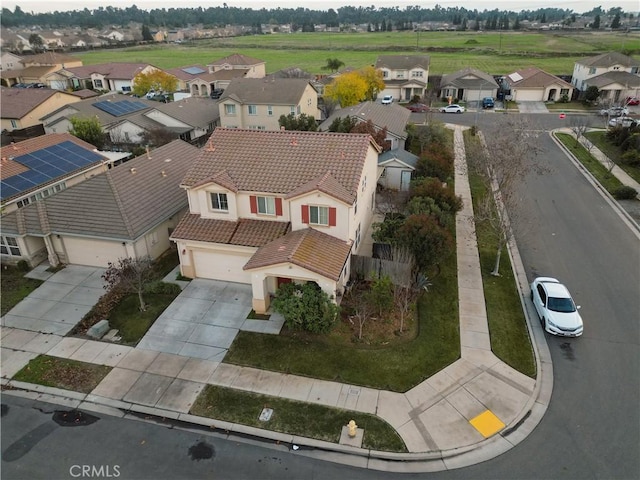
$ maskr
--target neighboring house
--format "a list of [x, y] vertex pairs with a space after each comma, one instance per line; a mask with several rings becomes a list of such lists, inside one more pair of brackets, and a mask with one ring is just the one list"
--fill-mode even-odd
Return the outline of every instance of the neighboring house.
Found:
[[364, 122], [371, 121], [377, 132], [387, 128], [386, 145], [380, 145], [385, 150], [404, 149], [407, 136], [406, 127], [411, 114], [409, 110], [396, 104], [384, 105], [375, 102], [367, 101], [354, 106], [335, 110], [329, 117], [320, 124], [319, 130], [323, 131], [327, 131], [335, 119], [349, 116], [359, 122]]
[[116, 123], [109, 128], [110, 136], [115, 143], [137, 143], [144, 140], [146, 134], [159, 129], [168, 131], [184, 141], [194, 144], [202, 144], [219, 123], [219, 114], [216, 101], [205, 97], [194, 97], [168, 103], [157, 103], [155, 108], [128, 117]]
[[187, 89], [191, 94], [193, 96], [210, 96], [214, 90], [225, 90], [233, 79], [245, 77], [246, 71], [239, 69], [233, 69], [229, 70], [219, 70], [213, 73], [209, 73], [207, 72], [196, 74], [194, 78], [187, 81]]
[[0, 71], [14, 70], [23, 68], [22, 57], [21, 57], [9, 52], [2, 52], [1, 57], [1, 62]]
[[622, 101], [628, 97], [638, 97], [640, 92], [640, 60], [617, 52], [608, 53], [586, 58], [575, 63], [572, 79], [572, 84], [584, 93], [590, 86], [595, 86], [600, 90], [599, 101], [606, 103], [616, 103]]
[[369, 135], [291, 131], [263, 131], [217, 128], [194, 165], [182, 181], [188, 197], [190, 210], [170, 237], [177, 243], [182, 275], [193, 278], [207, 278], [251, 284], [253, 292], [253, 309], [262, 314], [269, 309], [270, 297], [281, 283], [313, 281], [338, 302], [350, 277], [350, 257], [362, 250], [361, 236], [369, 229], [375, 205], [378, 148]]
[[22, 63], [25, 68], [32, 67], [40, 67], [47, 66], [54, 67], [57, 69], [77, 67], [81, 67], [83, 64], [82, 60], [74, 56], [53, 52], [47, 52], [33, 55], [26, 55], [22, 57]]
[[3, 212], [10, 212], [52, 195], [107, 169], [110, 162], [109, 158], [97, 151], [95, 147], [67, 133], [62, 134], [49, 134], [9, 145], [1, 148], [0, 172], [1, 188], [0, 192]]
[[489, 97], [496, 98], [499, 86], [492, 76], [479, 70], [472, 68], [466, 68], [453, 73], [441, 77], [439, 98], [451, 98], [454, 103], [461, 101], [465, 102], [474, 101], [480, 102], [485, 97]]
[[198, 143], [198, 139], [210, 133], [219, 123], [219, 115], [216, 102], [208, 98], [191, 98], [169, 103], [154, 102], [143, 98], [134, 98], [118, 94], [110, 94], [88, 99], [61, 108], [42, 118], [47, 133], [69, 131], [73, 128], [71, 118], [96, 118], [109, 138], [111, 144], [117, 146], [144, 142], [146, 134], [158, 129], [166, 129], [177, 137], [191, 143]]
[[559, 101], [566, 96], [569, 100], [572, 99], [574, 87], [569, 83], [536, 67], [529, 67], [529, 68], [517, 71], [504, 77], [507, 87], [510, 91], [511, 99], [518, 102], [529, 101]]
[[318, 99], [317, 92], [307, 79], [274, 79], [239, 78], [233, 80], [225, 90], [218, 103], [220, 114], [220, 126], [231, 128], [241, 128], [263, 130], [277, 130], [281, 128], [278, 122], [281, 115], [296, 115], [305, 114], [319, 120]]
[[179, 184], [199, 153], [198, 148], [177, 140], [147, 154], [87, 179], [83, 182], [35, 203], [3, 216], [1, 225], [2, 241], [0, 248], [3, 262], [24, 260], [34, 266], [47, 258], [53, 267], [59, 264], [76, 264], [103, 267], [124, 257], [139, 258], [148, 255], [155, 259], [170, 247], [169, 235], [187, 208], [187, 200]]
[[165, 72], [175, 76], [178, 80], [176, 91], [189, 91], [188, 83], [197, 79], [199, 74], [200, 75], [208, 73], [207, 67], [197, 64], [187, 66], [169, 69], [166, 69]]
[[417, 163], [419, 157], [403, 149], [397, 149], [381, 153], [378, 158], [378, 174], [379, 172], [378, 184], [388, 189], [394, 190], [405, 191], [409, 190], [411, 180], [415, 171]]
[[210, 74], [222, 70], [240, 70], [244, 71], [244, 77], [249, 78], [263, 78], [266, 74], [266, 64], [264, 61], [240, 54], [233, 54], [213, 62], [207, 65]]
[[30, 89], [0, 87], [0, 105], [1, 129], [11, 131], [21, 129], [42, 123], [40, 119], [45, 115], [65, 105], [75, 103], [81, 100], [81, 98], [73, 94], [56, 90], [28, 88]]
[[631, 75], [636, 76], [640, 75], [640, 60], [631, 57], [618, 52], [611, 52], [581, 59], [575, 62], [572, 77], [572, 83], [579, 91], [584, 91], [588, 88], [587, 81], [594, 78], [611, 73], [627, 72]]
[[399, 101], [410, 101], [414, 96], [423, 97], [427, 87], [430, 59], [428, 55], [382, 55], [376, 61], [375, 68], [382, 71], [385, 87], [383, 91], [379, 92], [379, 96], [391, 95]]
[[147, 63], [115, 63], [110, 63], [93, 65], [62, 69], [56, 72], [60, 77], [57, 81], [62, 81], [62, 78], [67, 78], [67, 84], [65, 88], [72, 88], [74, 89], [85, 88], [115, 92], [130, 93], [133, 89], [134, 77], [140, 73], [149, 73], [159, 69]]

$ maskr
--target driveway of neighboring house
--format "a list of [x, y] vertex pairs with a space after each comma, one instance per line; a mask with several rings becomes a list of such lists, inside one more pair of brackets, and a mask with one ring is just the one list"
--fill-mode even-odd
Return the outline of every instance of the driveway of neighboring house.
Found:
[[[221, 361], [240, 330], [278, 334], [284, 322], [283, 316], [272, 313], [269, 320], [246, 319], [252, 309], [252, 290], [250, 285], [203, 279], [195, 279], [188, 283], [182, 292], [160, 316], [139, 343], [137, 348], [162, 352], [215, 361]], [[174, 273], [165, 277], [165, 281], [169, 278], [176, 278]]]
[[519, 113], [549, 113], [549, 112], [544, 102], [540, 101], [523, 101], [521, 102], [517, 102], [518, 110], [519, 108]]
[[84, 266], [70, 265], [55, 273], [46, 272], [47, 265], [41, 265], [27, 274], [28, 277], [45, 281], [12, 309], [1, 319], [2, 326], [10, 327], [33, 331], [63, 335], [68, 334], [105, 292], [103, 288], [104, 282], [102, 278], [105, 269]]

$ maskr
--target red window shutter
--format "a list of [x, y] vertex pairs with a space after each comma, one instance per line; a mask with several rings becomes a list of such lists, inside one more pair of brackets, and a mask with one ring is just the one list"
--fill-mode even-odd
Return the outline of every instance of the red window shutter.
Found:
[[276, 197], [275, 200], [275, 208], [276, 216], [281, 216], [283, 215], [282, 206], [282, 199], [278, 197]]
[[329, 210], [329, 226], [336, 226], [336, 208], [332, 207], [330, 207]]
[[257, 214], [257, 197], [255, 196], [250, 196], [250, 209], [251, 213], [256, 214]]
[[302, 205], [301, 208], [302, 214], [301, 212], [302, 218], [302, 223], [307, 224], [309, 223], [309, 210], [308, 205]]

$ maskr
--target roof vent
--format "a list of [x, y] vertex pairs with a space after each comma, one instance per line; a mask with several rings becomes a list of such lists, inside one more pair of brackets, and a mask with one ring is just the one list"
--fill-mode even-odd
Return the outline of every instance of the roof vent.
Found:
[[11, 142], [11, 147], [12, 145], [13, 150], [18, 150], [18, 146], [14, 143], [16, 142]]
[[206, 152], [213, 152], [215, 151], [215, 147], [212, 140], [211, 138], [207, 144]]
[[162, 177], [166, 177], [167, 175], [166, 171], [164, 170], [162, 170], [161, 173]]
[[290, 144], [290, 145], [295, 146], [299, 145], [298, 144], [297, 139], [294, 137], [292, 137]]
[[130, 168], [130, 172], [131, 174], [135, 174], [137, 170], [135, 169], [137, 168], [134, 167]]

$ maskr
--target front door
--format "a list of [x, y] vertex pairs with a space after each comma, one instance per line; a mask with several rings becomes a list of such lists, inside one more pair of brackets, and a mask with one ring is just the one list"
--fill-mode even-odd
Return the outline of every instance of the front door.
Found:
[[277, 277], [277, 286], [278, 288], [283, 284], [292, 282], [292, 279], [290, 278], [281, 277]]
[[411, 171], [403, 170], [401, 173], [401, 179], [400, 190], [403, 191], [408, 191], [409, 189], [411, 178]]

